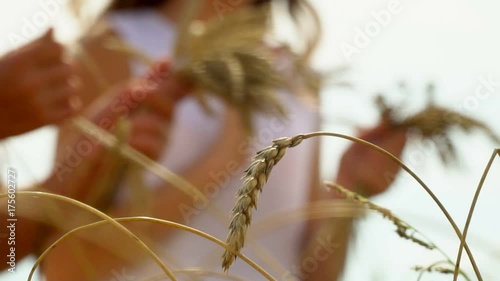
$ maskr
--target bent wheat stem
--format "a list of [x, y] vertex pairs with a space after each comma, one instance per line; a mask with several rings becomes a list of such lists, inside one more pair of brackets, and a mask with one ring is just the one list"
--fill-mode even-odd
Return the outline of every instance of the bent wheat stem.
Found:
[[455, 264], [454, 275], [453, 280], [456, 281], [459, 273], [460, 267], [461, 258], [468, 231], [472, 218], [476, 204], [487, 176], [495, 159], [496, 159], [497, 155], [500, 155], [500, 149], [496, 149], [491, 156], [489, 161], [483, 173], [479, 184], [477, 188], [469, 210], [468, 216], [463, 230], [459, 248], [458, 250], [457, 259]]
[[[243, 246], [247, 229], [251, 223], [252, 211], [257, 205], [258, 194], [262, 189], [273, 167], [284, 155], [286, 148], [296, 146], [306, 139], [322, 136], [327, 136], [345, 139], [368, 147], [381, 153], [396, 163], [416, 180], [428, 194], [440, 209], [454, 230], [458, 238], [462, 240], [462, 233], [453, 219], [447, 210], [430, 188], [413, 171], [394, 155], [380, 147], [364, 140], [354, 137], [337, 133], [327, 132], [316, 132], [297, 136], [290, 138], [283, 138], [275, 141], [273, 145], [257, 153], [249, 169], [247, 169], [243, 184], [237, 194], [237, 202], [232, 211], [233, 217], [229, 227], [229, 233], [226, 240], [227, 244], [238, 253]], [[478, 280], [482, 280], [480, 272], [468, 244], [464, 240], [464, 246]], [[222, 268], [227, 271], [235, 259], [235, 255], [227, 251], [223, 254], [222, 261]]]
[[[318, 201], [293, 209], [276, 212], [253, 225], [252, 234], [254, 236], [247, 236], [250, 238], [256, 238], [277, 229], [305, 221], [332, 218], [343, 218], [359, 216], [363, 214], [365, 209], [354, 204], [345, 202], [331, 201]], [[251, 243], [250, 248], [262, 259], [267, 259], [264, 256], [265, 253], [259, 252], [258, 246], [260, 248], [256, 243]], [[213, 256], [214, 252], [213, 250], [211, 253], [206, 255], [204, 259], [208, 259]], [[278, 266], [273, 266], [274, 271], [279, 272], [275, 270], [283, 267], [282, 265]]]
[[[450, 262], [446, 261], [438, 261], [426, 267], [417, 266], [413, 269], [420, 272], [417, 281], [421, 280], [425, 272], [431, 273], [433, 272], [445, 274], [453, 274], [453, 270], [451, 269], [439, 266], [439, 265], [444, 264], [450, 264]], [[467, 281], [471, 281], [469, 277], [462, 271], [460, 269], [460, 273]], [[452, 262], [451, 265], [453, 265]]]
[[[438, 250], [444, 256], [451, 261], [446, 254], [433, 243], [428, 239], [419, 231], [395, 215], [389, 210], [385, 208], [379, 206], [373, 203], [369, 200], [354, 192], [353, 192], [342, 186], [334, 183], [326, 182], [326, 186], [331, 189], [334, 189], [347, 199], [362, 205], [373, 211], [374, 211], [380, 214], [386, 219], [391, 221], [397, 228], [396, 232], [401, 238], [409, 240], [421, 246], [430, 250]], [[415, 236], [417, 234], [422, 236], [425, 240], [419, 238]]]
[[[126, 217], [122, 218], [107, 219], [78, 227], [66, 233], [55, 242], [40, 256], [39, 260], [44, 258], [48, 253], [64, 240], [81, 231], [86, 230], [110, 223], [110, 224], [119, 225], [124, 228], [119, 222], [150, 222], [164, 225], [172, 227], [195, 234], [219, 245], [229, 251], [233, 251], [224, 242], [202, 231], [177, 223], [165, 220], [147, 217]], [[234, 252], [235, 256], [236, 255], [261, 274], [268, 280], [273, 281], [277, 281], [272, 276], [250, 259], [243, 254]], [[175, 280], [172, 276], [165, 272], [171, 280]], [[36, 266], [39, 266], [38, 260]], [[137, 238], [138, 241], [141, 241]]]
[[[72, 205], [87, 211], [101, 218], [106, 222], [112, 225], [132, 239], [133, 241], [149, 255], [151, 256], [164, 272], [168, 276], [174, 281], [176, 280], [171, 272], [154, 252], [141, 240], [132, 232], [124, 226], [119, 223], [104, 213], [98, 210], [79, 201], [61, 195], [43, 192], [27, 191], [20, 191], [15, 195], [20, 196], [35, 196], [48, 198], [64, 202]], [[28, 281], [31, 281], [36, 270], [50, 250], [56, 246], [52, 245], [42, 253], [35, 263], [30, 272], [28, 279]], [[0, 194], [0, 198], [7, 197], [9, 194]]]
[[[385, 218], [393, 222], [397, 228], [396, 233], [402, 238], [409, 240], [430, 250], [437, 250], [446, 260], [445, 262], [453, 266], [455, 265], [452, 260], [438, 245], [433, 242], [421, 232], [395, 215], [389, 210], [379, 206], [364, 197], [337, 184], [326, 182], [327, 187], [336, 190], [349, 200], [351, 200], [357, 203], [365, 206], [369, 209], [379, 213]], [[461, 269], [459, 273], [470, 281], [470, 278]], [[416, 238], [416, 234], [422, 237], [424, 239]], [[426, 268], [433, 268], [436, 263]], [[407, 233], [411, 231], [411, 235]], [[438, 262], [437, 264], [443, 263], [442, 262]]]
[[181, 177], [165, 168], [160, 164], [152, 160], [140, 152], [126, 144], [121, 144], [114, 135], [102, 129], [88, 120], [82, 117], [76, 117], [72, 120], [74, 126], [80, 131], [96, 139], [101, 143], [109, 148], [117, 149], [122, 156], [143, 168], [148, 170], [166, 182], [171, 184], [190, 196], [203, 199], [204, 200], [208, 200], [203, 193], [198, 190], [197, 188]]

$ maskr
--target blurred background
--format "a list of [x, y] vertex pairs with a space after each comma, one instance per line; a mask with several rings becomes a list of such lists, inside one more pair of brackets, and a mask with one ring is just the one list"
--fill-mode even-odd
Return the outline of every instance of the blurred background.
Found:
[[[349, 88], [326, 86], [322, 93], [322, 108], [325, 130], [355, 135], [358, 130], [376, 124], [379, 116], [374, 100], [375, 94], [381, 93], [404, 113], [415, 112], [423, 108], [427, 102], [425, 90], [430, 81], [436, 85], [436, 103], [486, 122], [500, 134], [500, 39], [498, 35], [500, 2], [493, 0], [441, 0], [435, 1], [383, 0], [313, 1], [324, 24], [323, 39], [314, 59], [314, 67], [326, 71], [345, 66], [349, 68], [343, 77], [353, 85]], [[435, 146], [412, 140], [402, 159], [432, 188], [462, 229], [475, 190], [493, 150], [499, 144], [494, 144], [479, 131], [467, 136], [461, 132], [452, 132], [451, 137], [459, 150], [458, 164], [445, 167], [440, 161]], [[418, 274], [411, 269], [415, 265], [426, 266], [443, 259], [437, 253], [423, 249], [410, 242], [398, 238], [393, 225], [376, 214], [370, 214], [356, 225], [358, 232], [352, 243], [344, 281], [375, 280], [394, 281], [417, 280]], [[45, 12], [41, 4], [48, 1], [19, 0], [0, 2], [0, 55], [38, 36], [51, 26], [55, 26], [58, 38], [64, 42], [70, 42], [79, 36], [78, 24], [67, 13], [64, 0], [53, 0], [57, 7], [51, 15]], [[375, 198], [375, 202], [389, 209], [424, 233], [440, 246], [452, 257], [456, 256], [459, 242], [444, 216], [418, 184], [408, 176], [401, 175], [389, 192]], [[500, 221], [496, 219], [500, 210], [500, 159], [493, 166], [487, 179], [471, 225], [468, 240], [485, 280], [500, 280], [497, 270], [500, 263]], [[3, 172], [8, 165], [19, 170], [20, 185], [27, 185], [44, 178], [51, 169], [56, 130], [50, 127], [22, 136], [10, 139], [0, 144], [0, 165]], [[324, 139], [323, 164], [323, 179], [334, 179], [340, 156], [348, 144], [345, 140]], [[34, 260], [27, 260], [19, 265], [17, 274], [0, 274], [0, 280], [24, 280]], [[477, 95], [476, 89], [488, 80], [492, 81], [489, 94]], [[295, 35], [282, 23], [277, 29], [280, 35], [288, 39]], [[423, 280], [450, 280], [452, 276], [424, 275]], [[465, 254], [462, 263], [469, 276], [474, 276]], [[38, 23], [32, 33], [26, 25]], [[404, 82], [406, 88], [402, 91], [399, 85]], [[94, 1], [97, 7], [105, 1]]]

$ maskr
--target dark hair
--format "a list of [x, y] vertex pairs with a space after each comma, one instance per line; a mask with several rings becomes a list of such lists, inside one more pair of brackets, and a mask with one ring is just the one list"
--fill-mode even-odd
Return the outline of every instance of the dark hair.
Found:
[[159, 6], [168, 1], [169, 0], [114, 0], [111, 4], [108, 9], [109, 11], [128, 10], [136, 9], [141, 8], [154, 8]]
[[[155, 8], [163, 4], [169, 0], [114, 0], [111, 4], [108, 9], [110, 11], [129, 10], [141, 8]], [[289, 4], [290, 10], [294, 10], [297, 5], [298, 0], [286, 0]], [[272, 0], [256, 0], [253, 4], [257, 6], [263, 4], [268, 3]]]
[[[308, 32], [310, 38], [306, 39], [307, 45], [306, 49], [304, 52], [304, 57], [309, 58], [314, 50], [316, 49], [321, 33], [321, 24], [317, 14], [314, 9], [308, 1], [294, 0], [254, 0], [252, 5], [257, 6], [269, 3], [273, 1], [283, 1], [287, 4], [290, 15], [293, 17], [297, 25], [300, 25], [298, 20], [302, 14], [308, 14], [313, 26], [314, 32]], [[112, 0], [110, 5], [108, 7], [107, 12], [114, 11], [134, 10], [144, 8], [157, 8], [170, 0]]]

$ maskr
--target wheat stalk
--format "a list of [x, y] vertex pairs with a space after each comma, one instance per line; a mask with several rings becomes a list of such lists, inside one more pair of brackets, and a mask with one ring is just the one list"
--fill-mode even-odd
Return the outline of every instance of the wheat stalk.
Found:
[[[330, 201], [316, 201], [297, 208], [276, 213], [264, 218], [253, 226], [252, 234], [256, 237], [260, 235], [263, 235], [276, 229], [304, 221], [311, 220], [316, 220], [330, 218], [342, 218], [359, 216], [364, 213], [364, 208], [360, 207], [348, 202], [337, 202], [338, 200], [334, 202]], [[209, 259], [213, 256], [214, 252], [213, 252], [206, 255], [205, 259]], [[259, 246], [252, 242], [253, 251], [258, 252], [255, 246]]]
[[[176, 280], [172, 273], [155, 253], [141, 240], [132, 232], [124, 226], [119, 223], [115, 220], [104, 213], [88, 205], [74, 199], [66, 197], [61, 195], [43, 192], [25, 191], [19, 191], [15, 194], [18, 196], [28, 196], [48, 198], [67, 203], [87, 211], [103, 219], [103, 222], [108, 223], [115, 227], [129, 237], [157, 263], [166, 275], [170, 277], [172, 281]], [[28, 277], [28, 281], [31, 281], [36, 270], [50, 250], [54, 248], [57, 244], [51, 246], [41, 254], [33, 266]], [[0, 198], [8, 197], [8, 194], [0, 194]]]
[[335, 183], [328, 182], [324, 184], [326, 184], [327, 188], [334, 189], [347, 199], [356, 202], [365, 206], [369, 209], [374, 211], [382, 215], [386, 219], [391, 220], [396, 227], [396, 233], [402, 238], [409, 240], [430, 250], [433, 250], [437, 248], [435, 244], [421, 239], [416, 237], [416, 234], [421, 235], [423, 234], [417, 230], [407, 223], [402, 220], [387, 209], [379, 206], [375, 204], [368, 199]]
[[[273, 96], [270, 92], [274, 86], [270, 85], [264, 86], [260, 81], [264, 81], [265, 85], [269, 81], [276, 81], [270, 78], [274, 76], [262, 70], [270, 67], [271, 65], [266, 58], [262, 58], [263, 61], [250, 61], [258, 56], [249, 52], [246, 57], [242, 55], [241, 60], [249, 59], [246, 76], [245, 88], [252, 88], [246, 92], [254, 93], [255, 100], [266, 100], [266, 95]], [[80, 131], [93, 136], [110, 148], [114, 150], [122, 151], [121, 155], [135, 163], [143, 162], [140, 166], [151, 165], [157, 166], [159, 171], [160, 165], [149, 160], [138, 152], [134, 150], [124, 143], [114, 141], [112, 135], [106, 133], [83, 118], [74, 119], [74, 124]], [[117, 38], [109, 38], [104, 42], [104, 47], [116, 51], [121, 52], [147, 65], [151, 65], [153, 61], [147, 54], [141, 52]], [[176, 179], [172, 180], [172, 176], [176, 178], [175, 174], [166, 175], [167, 170], [163, 168], [164, 177], [159, 176], [166, 181], [179, 187], [185, 191], [191, 188], [195, 193], [194, 187], [180, 177]], [[233, 75], [235, 67], [233, 66], [233, 71], [232, 76], [226, 83], [232, 83], [238, 88], [235, 92], [243, 91], [243, 81], [237, 79], [241, 71], [236, 71], [238, 75]], [[90, 57], [87, 57], [88, 68], [97, 78], [100, 77], [97, 73], [99, 69], [96, 65], [91, 63]], [[204, 73], [199, 73], [196, 84], [200, 87], [209, 87], [203, 83], [207, 83]], [[131, 179], [138, 183], [138, 186], [142, 186], [138, 173], [131, 173]], [[244, 119], [250, 116], [252, 110], [242, 109]], [[230, 60], [230, 56], [220, 60], [226, 60], [230, 66], [237, 62]], [[209, 205], [208, 210], [212, 213], [221, 211]], [[241, 102], [243, 97], [240, 94], [234, 95]], [[211, 69], [208, 74], [218, 72], [218, 69]], [[250, 129], [249, 123], [249, 119], [245, 122], [247, 125], [247, 129]], [[216, 59], [210, 58], [212, 62], [217, 63]], [[203, 96], [199, 96], [203, 106]], [[266, 257], [262, 257], [263, 260], [268, 260]], [[268, 101], [267, 104], [276, 103]], [[144, 193], [138, 193], [144, 196]], [[224, 93], [224, 90], [219, 91]], [[194, 193], [191, 196], [197, 195]], [[187, 79], [183, 77], [180, 79]], [[234, 81], [238, 83], [229, 82]]]
[[[123, 157], [138, 166], [148, 170], [166, 182], [171, 184], [193, 198], [204, 200], [208, 200], [205, 195], [185, 179], [170, 171], [160, 164], [152, 160], [143, 154], [128, 145], [123, 143], [119, 143], [114, 135], [105, 131], [91, 122], [82, 117], [73, 118], [73, 125], [82, 132], [97, 139], [101, 143], [110, 148], [116, 151]], [[209, 205], [205, 209], [220, 220], [224, 220], [226, 218], [217, 207]]]
[[495, 149], [492, 154], [488, 163], [485, 168], [471, 204], [466, 222], [463, 231], [463, 235], [461, 239], [456, 261], [455, 264], [454, 276], [453, 280], [456, 281], [457, 279], [460, 267], [461, 258], [463, 250], [465, 244], [468, 231], [472, 218], [475, 208], [477, 202], [487, 176], [493, 164], [493, 163], [497, 156], [500, 156], [500, 149]]
[[454, 270], [452, 269], [443, 267], [436, 264], [435, 264], [428, 267], [416, 266], [412, 269], [421, 273], [420, 274], [418, 281], [420, 280], [423, 273], [426, 272], [433, 273], [449, 274], [453, 274], [454, 272]]
[[139, 51], [131, 45], [125, 42], [119, 38], [115, 36], [110, 36], [104, 40], [103, 47], [107, 48], [107, 49], [122, 53], [138, 61], [147, 66], [152, 66], [156, 62], [148, 54]]
[[[66, 233], [51, 245], [38, 259], [32, 270], [33, 273], [43, 260], [50, 252], [53, 249], [65, 240], [81, 231], [92, 229], [106, 224], [119, 225], [122, 229], [127, 229], [119, 223], [122, 222], [147, 222], [159, 224], [175, 228], [184, 231], [192, 233], [219, 245], [229, 251], [233, 251], [227, 244], [204, 232], [178, 223], [160, 219], [148, 217], [125, 217], [123, 218], [111, 218], [96, 222], [95, 222], [78, 227]], [[245, 262], [252, 267], [268, 280], [272, 281], [276, 281], [272, 276], [250, 259], [243, 254], [234, 252], [235, 254]], [[166, 272], [164, 273], [173, 281], [173, 274], [171, 275]], [[91, 208], [80, 202], [79, 206], [84, 206], [85, 209]], [[46, 196], [47, 194], [37, 192], [36, 195]], [[59, 196], [63, 201], [67, 201], [63, 196]], [[135, 241], [140, 241], [137, 237]], [[31, 195], [34, 193], [26, 193]]]
[[[253, 210], [256, 206], [259, 192], [262, 190], [264, 184], [269, 176], [272, 169], [277, 163], [285, 154], [286, 148], [296, 146], [306, 139], [322, 136], [327, 136], [345, 139], [368, 147], [383, 154], [397, 164], [404, 170], [411, 175], [428, 194], [440, 209], [447, 219], [459, 239], [463, 239], [462, 234], [456, 223], [447, 210], [430, 188], [424, 183], [422, 179], [396, 157], [387, 151], [371, 143], [358, 138], [341, 134], [329, 132], [317, 132], [295, 136], [291, 138], [283, 138], [275, 141], [273, 145], [261, 151], [254, 157], [251, 165], [237, 194], [237, 202], [232, 211], [232, 220], [229, 227], [229, 232], [225, 242], [238, 253], [244, 245], [245, 235], [250, 224]], [[475, 273], [479, 280], [483, 280], [476, 263], [473, 255], [466, 241], [464, 241], [464, 247], [471, 262]], [[222, 268], [227, 271], [236, 258], [233, 253], [226, 251], [222, 257]]]
[[[437, 250], [446, 259], [446, 263], [450, 264], [455, 267], [455, 265], [449, 256], [439, 247], [428, 238], [421, 232], [409, 224], [398, 217], [389, 210], [378, 205], [372, 202], [368, 199], [338, 184], [327, 182], [325, 183], [327, 188], [334, 189], [347, 199], [358, 203], [382, 215], [386, 219], [390, 220], [396, 227], [396, 233], [402, 238], [413, 242], [429, 250]], [[468, 280], [471, 279], [461, 270], [458, 272]], [[416, 235], [420, 235], [423, 239], [418, 238]]]
[[[237, 194], [237, 201], [235, 206], [232, 211], [232, 220], [229, 229], [229, 233], [226, 240], [227, 245], [238, 253], [244, 245], [247, 230], [252, 218], [252, 208], [256, 208], [259, 194], [267, 181], [273, 167], [281, 160], [285, 153], [287, 148], [293, 147], [299, 145], [304, 137], [300, 135], [293, 138], [284, 138], [273, 141], [273, 145], [258, 152], [256, 156], [252, 159], [252, 163], [246, 171], [246, 175], [243, 179], [244, 182]], [[227, 250], [223, 255], [223, 261], [222, 266], [225, 271], [227, 271], [236, 258], [235, 254]]]
[[[420, 281], [425, 273], [435, 273], [450, 274], [454, 274], [454, 270], [440, 266], [443, 264], [454, 266], [454, 264], [447, 260], [445, 261], [439, 261], [432, 264], [426, 267], [421, 266], [417, 266], [413, 267], [413, 270], [420, 272], [417, 281]], [[458, 273], [462, 276], [468, 281], [472, 281], [471, 280], [461, 269]]]
[[[72, 241], [71, 242], [73, 243], [69, 243], [69, 247], [73, 252], [78, 263], [82, 266], [84, 273], [88, 280], [92, 280], [96, 279], [97, 275], [96, 270], [92, 266], [84, 252], [81, 245]], [[50, 215], [54, 221], [59, 221], [63, 220], [66, 214], [60, 211], [57, 205], [52, 202], [48, 202], [46, 205], [47, 211]], [[66, 229], [58, 224], [41, 220], [40, 222], [50, 224], [56, 227], [61, 231], [65, 231]], [[47, 192], [43, 188], [39, 188], [41, 192]]]
[[72, 121], [73, 126], [83, 133], [96, 139], [101, 143], [111, 149], [117, 149], [121, 156], [143, 168], [148, 170], [165, 181], [177, 187], [186, 194], [196, 198], [200, 198], [204, 200], [208, 200], [203, 193], [183, 178], [170, 171], [158, 163], [152, 160], [140, 152], [126, 144], [120, 143], [113, 134], [109, 133], [83, 117], [75, 117]]

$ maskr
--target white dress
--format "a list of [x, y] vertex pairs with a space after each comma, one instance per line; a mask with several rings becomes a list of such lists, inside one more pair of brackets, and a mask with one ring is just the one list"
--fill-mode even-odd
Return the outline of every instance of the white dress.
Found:
[[[293, 280], [287, 272], [297, 263], [297, 255], [301, 240], [303, 225], [293, 224], [254, 234], [253, 226], [258, 226], [261, 220], [279, 212], [285, 212], [303, 206], [308, 199], [310, 183], [312, 178], [313, 156], [316, 142], [306, 141], [297, 148], [289, 149], [281, 162], [275, 167], [259, 201], [258, 210], [254, 212], [253, 222], [249, 232], [254, 239], [246, 244], [243, 252], [279, 280]], [[224, 105], [214, 98], [209, 101], [218, 113], [213, 116], [207, 115], [194, 98], [186, 98], [179, 105], [172, 125], [169, 145], [161, 163], [173, 171], [180, 172], [194, 163], [218, 140], [223, 125]], [[125, 42], [157, 59], [165, 58], [172, 54], [175, 37], [175, 30], [172, 24], [154, 11], [147, 9], [129, 12], [116, 12], [109, 15], [108, 22]], [[281, 101], [290, 115], [286, 121], [273, 116], [257, 116], [254, 121], [256, 136], [241, 148], [254, 152], [271, 144], [273, 139], [305, 133], [317, 130], [320, 122], [316, 107], [293, 95], [280, 92]], [[175, 232], [163, 245], [162, 249], [155, 249], [172, 269], [201, 268], [222, 272], [220, 264], [222, 248], [208, 241], [191, 234], [182, 232]], [[235, 202], [235, 194], [240, 184], [241, 172], [233, 173], [226, 184], [223, 171], [213, 171], [214, 182], [221, 188], [215, 190], [205, 187], [201, 189], [211, 200], [211, 204], [222, 211], [227, 217], [226, 223], [216, 219], [205, 210], [200, 210], [199, 214], [192, 215], [185, 223], [190, 226], [204, 231], [224, 241], [227, 233], [229, 213]], [[253, 281], [266, 280], [252, 268], [238, 259], [228, 273]], [[160, 269], [151, 261], [135, 271], [133, 275], [144, 278], [160, 273]], [[266, 259], [262, 259], [255, 249], [265, 249], [280, 266], [271, 265]], [[143, 66], [130, 62], [133, 75], [143, 75], [145, 70]], [[194, 280], [192, 276], [178, 274], [178, 280]], [[220, 277], [201, 278], [201, 280], [226, 280]]]

